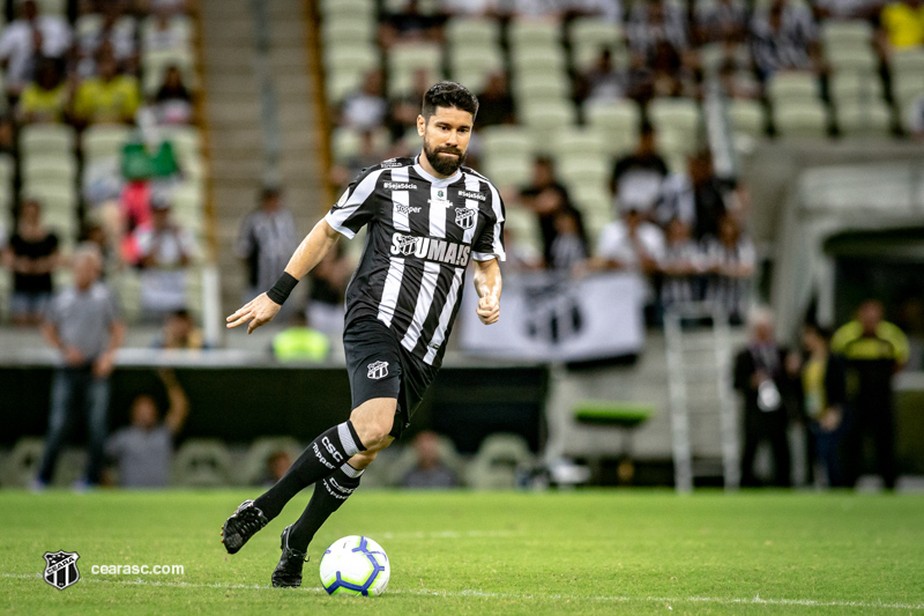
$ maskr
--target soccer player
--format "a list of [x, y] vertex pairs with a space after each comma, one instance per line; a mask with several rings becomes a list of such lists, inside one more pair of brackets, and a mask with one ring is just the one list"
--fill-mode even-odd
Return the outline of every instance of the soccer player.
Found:
[[281, 532], [282, 556], [272, 576], [273, 587], [299, 587], [309, 544], [322, 524], [357, 489], [364, 469], [406, 429], [414, 411], [438, 371], [459, 305], [468, 262], [474, 260], [474, 284], [479, 297], [476, 313], [485, 325], [499, 320], [502, 280], [498, 261], [506, 259], [503, 241], [504, 207], [497, 188], [483, 176], [463, 165], [478, 107], [478, 99], [463, 86], [449, 81], [433, 85], [424, 95], [416, 126], [423, 143], [418, 157], [389, 159], [362, 171], [328, 213], [312, 229], [293, 254], [276, 284], [226, 318], [229, 329], [248, 324], [248, 333], [272, 319], [299, 280], [312, 270], [342, 235], [351, 238], [366, 224], [367, 236], [364, 252], [347, 292], [343, 342], [351, 386], [352, 410], [348, 420], [327, 430], [311, 442], [284, 477], [258, 498], [244, 501], [222, 526], [222, 540], [228, 553], [236, 553], [258, 531], [279, 514], [287, 502], [308, 485], [315, 484], [313, 495], [301, 518]]

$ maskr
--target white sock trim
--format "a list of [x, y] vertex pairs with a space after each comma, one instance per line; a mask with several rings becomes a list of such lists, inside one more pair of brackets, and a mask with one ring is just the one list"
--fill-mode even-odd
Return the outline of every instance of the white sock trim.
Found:
[[356, 469], [351, 466], [347, 463], [345, 463], [339, 468], [343, 473], [349, 477], [356, 478], [360, 477], [363, 473], [365, 469]]

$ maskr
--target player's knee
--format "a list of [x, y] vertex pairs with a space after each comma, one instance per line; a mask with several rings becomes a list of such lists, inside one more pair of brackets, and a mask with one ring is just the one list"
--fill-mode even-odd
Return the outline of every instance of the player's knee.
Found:
[[351, 422], [366, 450], [371, 451], [377, 451], [387, 447], [393, 439], [390, 435], [395, 417], [393, 408], [368, 406], [363, 405], [354, 410], [351, 414]]

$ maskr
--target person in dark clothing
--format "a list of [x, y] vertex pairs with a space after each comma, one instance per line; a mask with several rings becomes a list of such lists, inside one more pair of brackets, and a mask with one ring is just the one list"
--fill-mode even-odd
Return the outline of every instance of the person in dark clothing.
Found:
[[53, 290], [53, 272], [57, 268], [59, 253], [59, 240], [57, 235], [44, 226], [41, 220], [41, 205], [37, 200], [27, 199], [22, 204], [16, 231], [10, 237], [4, 260], [13, 274], [13, 291], [10, 302], [11, 321], [18, 325], [38, 325], [42, 320], [47, 306], [51, 299]]
[[747, 346], [736, 355], [734, 367], [734, 388], [742, 395], [745, 439], [741, 461], [741, 486], [751, 487], [761, 485], [753, 469], [758, 446], [763, 441], [768, 441], [772, 451], [773, 461], [773, 485], [783, 487], [791, 485], [791, 461], [787, 433], [790, 417], [790, 404], [791, 378], [787, 369], [787, 353], [775, 339], [771, 313], [767, 310], [754, 309], [749, 319], [750, 338]]
[[587, 247], [586, 235], [581, 214], [571, 201], [567, 188], [556, 178], [553, 161], [550, 157], [539, 155], [534, 162], [532, 183], [520, 189], [520, 196], [523, 204], [536, 214], [542, 238], [543, 254], [543, 263], [550, 268], [556, 261], [553, 248], [560, 233], [556, 221], [559, 214], [566, 211], [570, 214], [582, 244]]
[[845, 455], [848, 468], [848, 484], [855, 485], [862, 467], [864, 437], [871, 434], [875, 448], [877, 470], [887, 489], [893, 489], [896, 481], [893, 392], [891, 379], [908, 361], [909, 349], [907, 337], [897, 326], [883, 320], [884, 305], [876, 300], [867, 300], [857, 309], [857, 317], [837, 330], [832, 339], [832, 351], [843, 356], [847, 367], [849, 414], [847, 418], [845, 441]]

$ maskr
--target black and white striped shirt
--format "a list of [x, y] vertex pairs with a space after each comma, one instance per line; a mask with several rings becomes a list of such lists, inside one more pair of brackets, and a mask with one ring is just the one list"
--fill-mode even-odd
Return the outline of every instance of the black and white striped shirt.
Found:
[[429, 365], [439, 366], [460, 302], [468, 261], [505, 260], [503, 240], [504, 206], [497, 188], [483, 176], [464, 166], [449, 178], [441, 179], [428, 174], [412, 157], [387, 160], [360, 173], [325, 217], [328, 224], [346, 237], [353, 238], [363, 225], [368, 225], [364, 253], [346, 293], [346, 324], [361, 318], [376, 318], [390, 328], [404, 347]]

